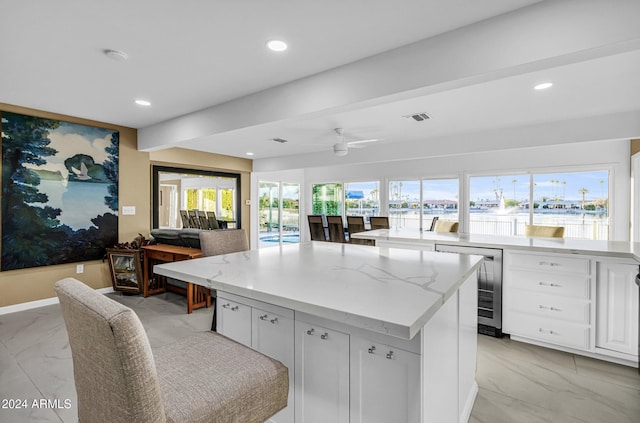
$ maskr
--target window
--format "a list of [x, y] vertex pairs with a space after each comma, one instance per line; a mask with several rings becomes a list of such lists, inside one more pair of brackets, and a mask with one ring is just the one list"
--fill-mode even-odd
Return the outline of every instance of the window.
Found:
[[379, 181], [371, 181], [369, 182], [361, 182], [345, 183], [345, 216], [365, 216], [365, 221], [370, 216], [378, 216], [380, 211], [379, 202]]
[[422, 223], [422, 227], [425, 231], [430, 229], [434, 218], [449, 221], [459, 221], [458, 203], [459, 191], [459, 179], [423, 179], [422, 184], [422, 214], [423, 218]]
[[420, 190], [421, 180], [397, 180], [389, 182], [389, 214], [390, 226], [398, 228], [420, 228], [421, 219], [420, 206]]
[[512, 175], [471, 177], [469, 183], [469, 224], [468, 232], [477, 234], [508, 235], [524, 234], [524, 225], [529, 222], [528, 204], [530, 195], [530, 174]]
[[595, 171], [593, 172], [585, 172], [542, 174], [534, 175], [533, 179], [534, 183], [533, 194], [534, 203], [533, 210], [533, 225], [565, 226], [565, 237], [570, 238], [597, 239], [608, 239], [609, 225], [608, 188], [608, 171]]
[[316, 184], [312, 185], [312, 214], [337, 215], [342, 215], [344, 198], [343, 195], [343, 184], [339, 183], [329, 183], [325, 184]]
[[609, 208], [608, 191], [609, 171], [594, 171], [471, 177], [469, 184], [469, 232], [479, 234], [506, 235], [523, 235], [525, 224], [565, 227], [565, 238], [594, 239], [609, 240]]

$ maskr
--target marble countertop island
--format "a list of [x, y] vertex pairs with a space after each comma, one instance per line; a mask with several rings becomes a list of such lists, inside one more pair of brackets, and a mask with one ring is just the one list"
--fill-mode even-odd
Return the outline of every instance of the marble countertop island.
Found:
[[544, 252], [578, 254], [582, 254], [607, 257], [628, 258], [640, 262], [640, 243], [621, 241], [587, 240], [560, 238], [480, 235], [476, 234], [440, 233], [407, 229], [379, 229], [370, 231], [351, 234], [353, 238], [407, 243], [408, 244], [446, 244], [464, 246], [491, 248], [516, 249]]
[[157, 265], [153, 268], [155, 273], [302, 312], [404, 339], [412, 339], [425, 324], [477, 269], [483, 257], [322, 242], [310, 242]]

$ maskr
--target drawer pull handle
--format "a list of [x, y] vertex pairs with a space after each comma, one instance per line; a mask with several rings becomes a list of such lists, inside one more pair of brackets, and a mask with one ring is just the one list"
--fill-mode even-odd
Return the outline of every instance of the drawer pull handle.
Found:
[[542, 261], [541, 262], [540, 260], [539, 265], [544, 266], [549, 266], [553, 267], [556, 266], [560, 266], [560, 264], [558, 263]]
[[278, 322], [278, 318], [276, 317], [270, 320], [271, 325], [272, 324], [276, 324]]
[[369, 354], [374, 354], [376, 349], [376, 348], [377, 347], [373, 346], [369, 348], [368, 351]]
[[221, 306], [224, 308], [229, 309], [231, 308], [231, 305], [228, 303]]
[[306, 331], [307, 335], [314, 335], [315, 329], [312, 328]]
[[561, 287], [562, 285], [554, 283], [543, 282], [539, 282], [540, 287], [541, 286], [556, 287]]
[[265, 321], [268, 319], [268, 315], [264, 314], [266, 315], [263, 315], [259, 316], [259, 319]]
[[386, 354], [386, 358], [391, 360], [394, 359], [394, 352], [392, 351], [388, 351], [390, 352]]
[[542, 333], [546, 333], [552, 335], [553, 335], [558, 333], [553, 331], [554, 330], [542, 329], [544, 328], [539, 328], [539, 332]]
[[539, 305], [540, 310], [541, 309], [553, 311], [561, 311], [561, 309], [551, 306]]
[[239, 308], [240, 307], [236, 305], [236, 306], [231, 307], [232, 312], [233, 311], [237, 311]]
[[328, 333], [325, 332], [325, 333], [320, 336], [322, 340], [327, 340], [328, 338]]

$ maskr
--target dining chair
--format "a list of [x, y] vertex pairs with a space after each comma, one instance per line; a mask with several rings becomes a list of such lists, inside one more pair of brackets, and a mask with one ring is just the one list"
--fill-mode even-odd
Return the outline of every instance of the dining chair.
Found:
[[197, 218], [197, 211], [194, 209], [190, 210], [188, 210], [189, 221], [190, 223], [189, 227], [192, 228], [200, 228], [198, 216]]
[[332, 242], [346, 243], [345, 230], [343, 222], [342, 216], [327, 216], [327, 220], [329, 235], [329, 241]]
[[439, 218], [439, 216], [434, 216], [432, 219], [431, 225], [429, 231], [433, 232], [435, 229], [436, 224]]
[[370, 224], [371, 230], [380, 229], [389, 229], [389, 220], [388, 216], [371, 216], [370, 219]]
[[533, 225], [525, 225], [525, 236], [563, 238], [564, 236], [565, 228], [561, 226], [555, 226]]
[[459, 224], [458, 222], [451, 221], [437, 220], [434, 227], [434, 232], [441, 233], [453, 233], [458, 232]]
[[323, 223], [323, 215], [308, 215], [308, 220], [310, 232], [311, 240], [323, 241], [327, 241], [327, 237], [325, 231]]
[[220, 226], [216, 216], [215, 212], [211, 211], [205, 212], [206, 213], [207, 221], [208, 219], [210, 229], [214, 230], [216, 229], [220, 229]]
[[187, 210], [180, 210], [180, 215], [182, 223], [183, 228], [188, 228], [190, 227], [190, 223], [189, 216]]
[[288, 370], [282, 363], [215, 332], [201, 332], [152, 350], [145, 330], [135, 312], [73, 278], [65, 278], [54, 284], [67, 330], [72, 357], [79, 422], [112, 423], [244, 422], [262, 423], [287, 405], [289, 381]]
[[366, 245], [374, 245], [372, 240], [354, 239], [351, 235], [355, 233], [364, 232], [366, 229], [364, 220], [364, 216], [347, 216], [347, 227], [349, 235], [349, 243], [355, 244]]

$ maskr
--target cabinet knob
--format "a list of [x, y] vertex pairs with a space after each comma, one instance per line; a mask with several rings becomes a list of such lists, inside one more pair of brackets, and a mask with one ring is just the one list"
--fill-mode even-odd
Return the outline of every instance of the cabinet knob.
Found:
[[371, 346], [368, 350], [369, 355], [370, 354], [374, 354], [376, 349], [376, 347], [375, 346]]
[[231, 307], [232, 312], [233, 311], [237, 311], [239, 308], [240, 307], [236, 305], [236, 306]]
[[228, 302], [227, 304], [223, 304], [222, 307], [227, 309], [231, 308], [231, 306]]
[[259, 316], [259, 319], [265, 321], [268, 319], [268, 315], [264, 314], [266, 315], [263, 315]]
[[392, 351], [388, 351], [390, 352], [386, 354], [386, 358], [389, 359], [393, 359], [394, 357], [394, 352]]
[[270, 323], [275, 324], [278, 322], [278, 318], [276, 317], [272, 319], [271, 318]]
[[308, 330], [305, 332], [309, 335], [314, 335], [315, 329], [312, 328]]
[[320, 336], [322, 340], [327, 340], [328, 338], [328, 333], [326, 332]]

